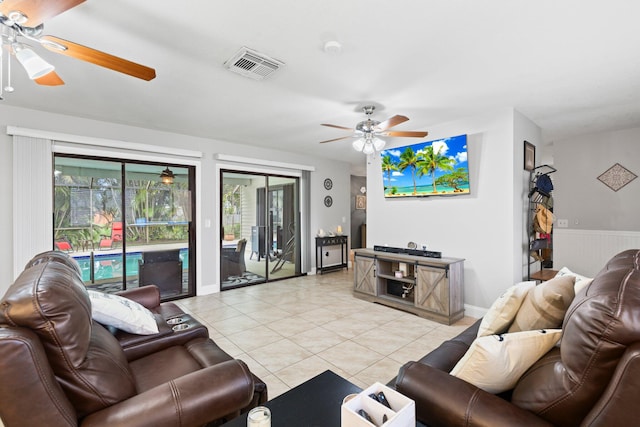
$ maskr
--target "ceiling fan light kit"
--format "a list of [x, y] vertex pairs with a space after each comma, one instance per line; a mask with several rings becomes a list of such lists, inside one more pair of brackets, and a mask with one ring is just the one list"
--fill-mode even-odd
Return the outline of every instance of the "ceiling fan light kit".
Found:
[[368, 155], [372, 155], [384, 149], [386, 141], [379, 136], [404, 137], [417, 137], [421, 138], [426, 136], [429, 132], [415, 131], [389, 131], [390, 128], [405, 122], [409, 120], [406, 116], [396, 115], [382, 122], [371, 119], [375, 106], [371, 105], [363, 106], [363, 110], [367, 117], [367, 119], [358, 123], [354, 128], [349, 128], [331, 124], [321, 124], [324, 126], [347, 130], [352, 130], [352, 135], [324, 141], [320, 143], [325, 143], [350, 138], [359, 138], [352, 142], [353, 149]]
[[32, 50], [28, 48], [15, 48], [14, 46], [15, 55], [18, 60], [25, 69], [30, 79], [35, 80], [55, 70], [55, 67], [44, 60]]

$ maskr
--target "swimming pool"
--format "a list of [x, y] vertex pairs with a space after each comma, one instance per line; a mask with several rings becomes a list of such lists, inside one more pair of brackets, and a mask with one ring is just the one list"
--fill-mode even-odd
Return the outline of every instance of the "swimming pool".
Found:
[[[123, 253], [109, 254], [93, 254], [93, 276], [92, 278], [91, 256], [81, 256], [73, 257], [78, 263], [81, 269], [83, 281], [92, 283], [98, 281], [104, 281], [116, 278], [122, 278], [124, 271], [122, 263], [123, 257]], [[142, 258], [142, 252], [128, 252], [126, 255], [126, 274], [128, 278], [134, 278], [138, 276], [138, 270], [139, 262]], [[179, 255], [183, 265], [183, 269], [188, 269], [188, 248], [181, 248]]]

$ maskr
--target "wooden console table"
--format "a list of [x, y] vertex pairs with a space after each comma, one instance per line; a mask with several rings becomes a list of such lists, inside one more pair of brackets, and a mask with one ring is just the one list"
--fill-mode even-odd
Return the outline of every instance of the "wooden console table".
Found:
[[[369, 249], [355, 249], [354, 295], [359, 298], [397, 308], [448, 325], [452, 324], [464, 316], [464, 282], [463, 278], [464, 260], [457, 258], [433, 258], [396, 253], [380, 252]], [[407, 273], [397, 278], [395, 271], [403, 270]]]
[[[348, 236], [343, 235], [341, 236], [316, 237], [316, 271], [321, 274], [328, 271], [340, 270], [344, 268], [348, 268]], [[323, 265], [324, 256], [323, 258], [324, 247], [329, 246], [338, 246], [339, 244], [341, 251], [341, 262], [338, 264], [334, 264], [327, 266]]]

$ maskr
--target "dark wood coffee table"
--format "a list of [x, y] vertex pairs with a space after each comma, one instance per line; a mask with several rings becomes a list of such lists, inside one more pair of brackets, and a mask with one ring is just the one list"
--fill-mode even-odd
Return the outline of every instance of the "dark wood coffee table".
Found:
[[[271, 400], [263, 404], [271, 410], [272, 422], [272, 427], [339, 427], [341, 420], [341, 407], [344, 397], [353, 393], [359, 393], [362, 389], [331, 371], [328, 370]], [[223, 427], [246, 427], [247, 414], [244, 414], [223, 425]], [[417, 426], [423, 426], [419, 422]]]

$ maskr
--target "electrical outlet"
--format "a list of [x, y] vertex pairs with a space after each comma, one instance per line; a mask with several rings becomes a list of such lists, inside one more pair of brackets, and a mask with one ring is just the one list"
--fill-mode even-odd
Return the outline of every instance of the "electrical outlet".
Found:
[[557, 227], [560, 228], [568, 228], [569, 223], [568, 219], [558, 219], [557, 223]]

